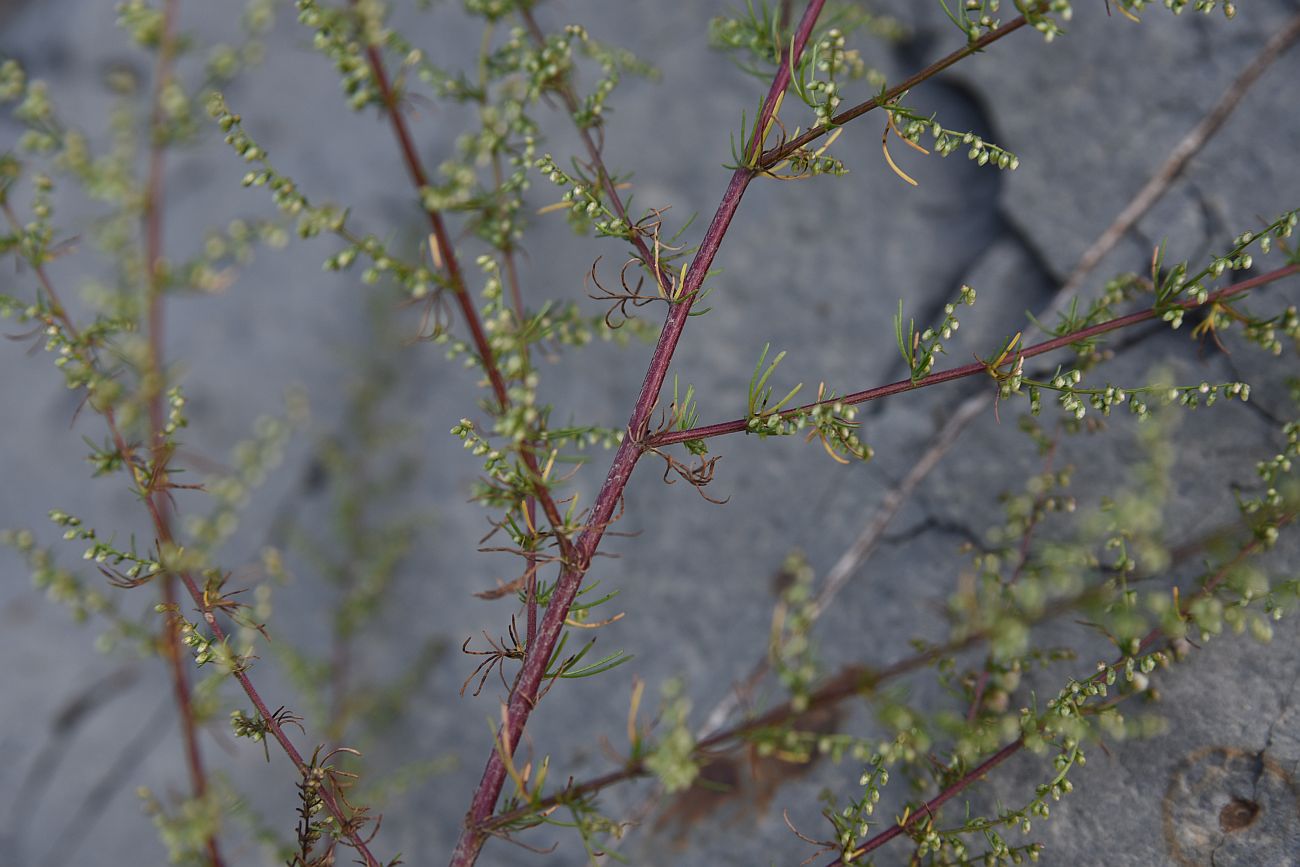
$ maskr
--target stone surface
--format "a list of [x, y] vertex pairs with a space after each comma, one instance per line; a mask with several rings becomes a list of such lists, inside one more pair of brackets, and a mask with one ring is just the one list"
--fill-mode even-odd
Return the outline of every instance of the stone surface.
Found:
[[[957, 154], [946, 160], [894, 152], [921, 186], [908, 188], [880, 160], [878, 116], [847, 128], [838, 149], [854, 171], [842, 181], [755, 185], [721, 249], [713, 313], [692, 321], [674, 367], [720, 417], [742, 414], [745, 384], [763, 344], [790, 351], [778, 377], [850, 390], [903, 376], [890, 324], [899, 296], [919, 322], [930, 318], [967, 281], [981, 293], [948, 358], [959, 363], [1013, 333], [1270, 34], [1295, 10], [1293, 2], [1245, 3], [1235, 22], [1150, 9], [1142, 26], [1105, 14], [1102, 2], [1079, 3], [1069, 34], [1049, 46], [1033, 33], [1016, 34], [910, 97], [954, 128], [975, 130], [1021, 155], [1017, 173], [980, 170]], [[843, 469], [803, 443], [721, 439], [716, 508], [645, 462], [627, 493], [626, 538], [609, 539], [597, 575], [629, 617], [602, 633], [598, 647], [625, 648], [652, 692], [668, 677], [680, 677], [700, 714], [764, 652], [771, 613], [771, 577], [794, 546], [823, 574], [862, 529], [889, 483], [901, 477], [968, 383], [882, 401], [863, 415], [877, 461]], [[1043, 863], [1279, 865], [1299, 859], [1295, 791], [1300, 631], [1283, 622], [1271, 647], [1225, 638], [1159, 679], [1166, 734], [1093, 752], [1071, 795], [1034, 832], [1050, 846]], [[185, 778], [172, 711], [158, 691], [160, 666], [93, 652], [94, 633], [36, 595], [13, 553], [0, 550], [0, 750], [0, 862], [93, 866], [166, 860], [132, 791], [181, 792]], [[481, 698], [455, 695], [475, 661], [455, 652], [467, 636], [503, 633], [505, 608], [472, 598], [516, 567], [507, 557], [477, 553], [484, 513], [464, 501], [478, 468], [446, 432], [476, 401], [475, 379], [425, 345], [388, 352], [399, 373], [390, 410], [422, 466], [380, 511], [421, 516], [423, 530], [377, 627], [358, 649], [358, 677], [393, 677], [431, 640], [447, 650], [425, 672], [404, 719], [362, 744], [378, 772], [414, 758], [451, 758], [453, 769], [387, 802], [381, 849], [422, 865], [444, 860], [482, 766], [502, 687], [490, 677]], [[314, 423], [255, 497], [226, 553], [232, 568], [254, 563], [289, 515], [309, 526], [330, 514], [311, 443], [346, 424], [346, 384], [374, 344], [362, 285], [319, 268], [333, 244], [320, 240], [261, 255], [223, 296], [176, 300], [168, 311], [168, 355], [181, 361], [193, 420], [187, 447], [218, 460], [295, 386], [311, 400]], [[615, 170], [634, 169], [638, 201], [708, 218], [725, 184], [729, 133], [760, 87], [704, 46], [704, 26], [715, 4], [561, 3], [538, 10], [547, 25], [573, 20], [659, 64], [660, 83], [626, 82], [607, 127], [606, 152]], [[818, 626], [825, 662], [885, 664], [906, 654], [909, 637], [942, 637], [939, 608], [965, 559], [956, 550], [999, 518], [996, 495], [1039, 466], [1010, 419], [981, 418], [895, 522], [888, 539]], [[267, 64], [227, 95], [277, 164], [315, 198], [347, 202], [360, 224], [418, 239], [421, 228], [393, 142], [377, 118], [343, 112], [333, 72], [287, 15], [273, 35]], [[1290, 154], [1300, 130], [1289, 83], [1300, 77], [1300, 51], [1280, 61], [1164, 199], [1095, 275], [1143, 269], [1155, 241], [1168, 234], [1171, 252], [1201, 257], [1264, 216], [1294, 206], [1300, 172]], [[3, 358], [0, 527], [31, 526], [53, 542], [45, 511], [64, 507], [123, 534], [144, 529], [137, 503], [114, 483], [87, 484], [80, 436], [99, 434], [47, 362], [10, 345]], [[1281, 373], [1248, 351], [1195, 353], [1181, 333], [1146, 338], [1112, 367], [1115, 381], [1142, 379], [1164, 358], [1191, 381], [1260, 374], [1259, 407], [1220, 406], [1185, 419], [1166, 522], [1176, 543], [1233, 515], [1227, 483], [1251, 481], [1253, 462], [1276, 447], [1268, 412], [1286, 412]], [[633, 831], [623, 849], [634, 864], [795, 864], [809, 853], [781, 822], [783, 808], [803, 831], [819, 835], [818, 791], [851, 792], [858, 768], [820, 765], [780, 786], [760, 808], [728, 804], [683, 823]], [[104, 129], [110, 100], [101, 75], [114, 64], [148, 69], [113, 28], [111, 4], [74, 0], [0, 5], [0, 52], [19, 57], [84, 129]], [[624, 677], [559, 686], [529, 725], [531, 749], [553, 757], [553, 772], [584, 777], [610, 767], [597, 738], [622, 746], [628, 697]], [[211, 222], [267, 213], [265, 197], [238, 187], [243, 169], [219, 143], [170, 160], [167, 250], [179, 259]], [[649, 351], [598, 346], [549, 370], [544, 392], [561, 414], [622, 425]], [[285, 762], [217, 733], [204, 746], [271, 828], [292, 827], [292, 777]], [[618, 250], [574, 239], [558, 218], [541, 218], [523, 272], [532, 297], [579, 296], [592, 258]], [[936, 3], [888, 3], [913, 29], [912, 39], [890, 49], [872, 43], [867, 58], [895, 80], [961, 43]], [[299, 582], [276, 591], [276, 640], [319, 653], [328, 648], [320, 625], [329, 603], [298, 559]], [[457, 13], [440, 7], [433, 18], [404, 11], [411, 39], [449, 66], [470, 59], [479, 36]], [[1123, 424], [1116, 440], [1072, 442], [1067, 459], [1092, 469], [1076, 482], [1085, 505], [1126, 481], [1113, 457], [1138, 456]], [[415, 126], [421, 152], [433, 166], [454, 145], [455, 118], [421, 110]], [[213, 35], [230, 33], [228, 4], [185, 4], [185, 26]], [[1009, 801], [1042, 776], [1028, 760], [993, 775], [988, 791]], [[273, 703], [300, 704], [276, 658], [256, 669]], [[528, 838], [542, 847], [559, 840], [558, 863], [579, 863], [571, 834], [558, 830]], [[95, 212], [71, 196], [59, 205], [68, 229], [82, 232]], [[610, 813], [632, 812], [649, 789], [637, 783], [609, 795]], [[483, 864], [537, 863], [538, 857], [498, 841]], [[578, 485], [589, 503], [606, 459], [598, 453]], [[551, 150], [562, 154], [573, 142], [560, 117], [550, 117]], [[230, 863], [263, 863], [266, 854], [249, 844], [231, 850]], [[1294, 543], [1273, 555], [1278, 571], [1295, 573]], [[911, 694], [943, 700], [931, 677], [921, 676]], [[55, 278], [75, 284], [82, 263], [56, 265]], [[844, 723], [871, 732], [870, 714], [856, 709]], [[0, 119], [0, 149], [10, 148], [17, 129]], [[31, 289], [25, 272], [3, 282]]]

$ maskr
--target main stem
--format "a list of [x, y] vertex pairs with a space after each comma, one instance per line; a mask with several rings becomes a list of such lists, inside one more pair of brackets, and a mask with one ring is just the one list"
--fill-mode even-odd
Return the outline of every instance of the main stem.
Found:
[[[450, 862], [453, 867], [465, 867], [474, 864], [488, 835], [481, 825], [492, 815], [507, 773], [500, 751], [503, 747], [513, 754], [536, 702], [549, 659], [557, 643], [574, 598], [643, 449], [642, 439], [697, 293], [755, 172], [744, 167], [735, 171], [687, 273], [680, 301], [671, 307], [628, 422], [627, 431], [594, 504], [592, 514], [563, 567], [529, 653], [514, 684], [503, 723], [468, 811], [465, 825]], [[775, 111], [777, 98], [788, 88], [791, 64], [802, 54], [825, 0], [810, 0], [796, 30], [789, 57], [784, 58], [767, 95], [756, 129], [760, 132], [749, 144], [750, 153], [758, 153], [762, 146], [762, 132]]]

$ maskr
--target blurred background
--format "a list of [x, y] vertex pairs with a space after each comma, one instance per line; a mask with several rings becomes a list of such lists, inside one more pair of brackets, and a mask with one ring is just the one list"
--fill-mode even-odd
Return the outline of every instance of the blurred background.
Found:
[[[335, 735], [364, 751], [374, 806], [386, 815], [376, 851], [416, 864], [444, 863], [481, 770], [504, 689], [493, 674], [478, 697], [457, 692], [480, 659], [459, 652], [467, 637], [504, 634], [512, 604], [474, 598], [518, 570], [509, 556], [478, 553], [488, 515], [468, 499], [480, 465], [447, 430], [477, 408], [476, 376], [415, 336], [420, 314], [398, 304], [395, 290], [320, 269], [338, 245], [325, 237], [259, 253], [223, 291], [169, 301], [166, 346], [190, 401], [185, 450], [196, 470], [220, 465], [263, 416], [286, 417], [286, 394], [305, 397], [311, 417], [289, 437], [282, 462], [252, 495], [222, 559], [238, 584], [272, 586], [271, 645], [255, 669], [262, 693], [302, 714], [313, 743], [338, 712], [296, 684], [331, 652], [329, 620], [340, 597], [327, 576], [373, 563], [375, 539], [400, 551], [376, 614], [348, 648], [348, 679], [369, 696]], [[765, 343], [789, 352], [778, 376], [848, 392], [905, 376], [891, 330], [898, 299], [923, 320], [969, 283], [981, 297], [948, 350], [957, 364], [1024, 327], [1024, 311], [1040, 309], [1090, 246], [1298, 5], [1287, 0], [1244, 3], [1235, 20], [1151, 8], [1138, 25], [1089, 0], [1056, 42], [1020, 32], [913, 92], [908, 103], [1019, 154], [1015, 173], [892, 149], [919, 187], [906, 186], [880, 157], [881, 117], [848, 126], [835, 150], [852, 171], [846, 178], [752, 185], [720, 253], [711, 314], [692, 320], [673, 367], [698, 393], [704, 422], [743, 415], [750, 372]], [[535, 756], [550, 755], [552, 774], [585, 778], [613, 767], [600, 738], [622, 750], [632, 673], [647, 681], [647, 702], [667, 679], [679, 677], [698, 723], [766, 651], [779, 567], [795, 548], [824, 576], [964, 396], [988, 383], [970, 381], [881, 401], [861, 417], [876, 460], [842, 467], [800, 440], [720, 439], [714, 506], [644, 461], [628, 489], [626, 515], [591, 575], [628, 616], [600, 632], [596, 650], [624, 649], [636, 658], [615, 673], [557, 686], [527, 728]], [[1295, 774], [1300, 757], [1300, 631], [1284, 619], [1270, 646], [1227, 636], [1158, 679], [1165, 730], [1148, 741], [1110, 743], [1074, 776], [1076, 791], [1033, 829], [1049, 864], [1202, 864], [1211, 850], [1231, 864], [1281, 865], [1300, 858]], [[159, 660], [96, 650], [102, 624], [79, 624], [33, 586], [21, 556], [0, 550], [0, 863], [19, 865], [163, 864], [167, 858], [135, 791], [145, 785], [163, 800], [187, 787], [179, 737]], [[628, 78], [614, 94], [605, 127], [605, 160], [630, 178], [639, 204], [701, 215], [688, 237], [697, 241], [728, 180], [729, 136], [766, 88], [707, 46], [708, 21], [727, 4], [554, 1], [535, 11], [547, 30], [572, 22], [656, 65], [658, 81]], [[1018, 489], [1042, 464], [1008, 412], [983, 414], [906, 505], [814, 632], [826, 671], [852, 661], [880, 667], [909, 654], [908, 640], [944, 636], [943, 603], [969, 558], [959, 551], [1001, 520], [999, 492]], [[314, 199], [349, 206], [352, 221], [410, 251], [426, 230], [387, 125], [373, 112], [348, 111], [335, 72], [284, 8], [260, 65], [226, 89], [227, 101], [278, 167]], [[1085, 283], [1089, 298], [1115, 273], [1146, 270], [1154, 245], [1167, 238], [1169, 259], [1201, 259], [1300, 201], [1300, 114], [1294, 109], [1300, 52], [1278, 59], [1221, 130]], [[1163, 329], [1134, 344], [1106, 369], [1113, 382], [1142, 382], [1160, 368], [1178, 382], [1250, 380], [1253, 399], [1179, 416], [1173, 491], [1162, 519], [1174, 546], [1234, 517], [1233, 487], [1252, 483], [1254, 462], [1277, 451], [1277, 419], [1292, 417], [1284, 377], [1296, 372], [1245, 347], [1230, 354]], [[0, 355], [0, 528], [29, 528], [50, 544], [59, 537], [46, 512], [62, 508], [122, 537], [144, 532], [143, 510], [118, 479], [90, 480], [82, 438], [103, 435], [42, 352], [15, 341]], [[630, 831], [620, 850], [634, 864], [796, 864], [811, 852], [781, 821], [820, 837], [819, 791], [852, 792], [860, 767], [822, 761], [756, 793], [680, 805]], [[0, 51], [46, 82], [61, 114], [100, 143], [107, 141], [115, 75], [149, 82], [150, 62], [115, 26], [114, 4], [87, 0], [0, 2]], [[245, 168], [213, 129], [167, 159], [165, 248], [175, 261], [194, 254], [209, 226], [274, 215], [266, 193], [239, 186]], [[544, 368], [541, 390], [556, 418], [623, 426], [650, 351], [635, 342], [572, 351]], [[243, 799], [252, 823], [288, 837], [294, 824], [294, 778], [284, 758], [228, 736], [229, 696], [203, 745]], [[525, 300], [585, 298], [584, 276], [599, 255], [618, 262], [618, 245], [575, 237], [557, 214], [536, 217], [521, 261]], [[880, 2], [907, 30], [895, 43], [859, 35], [863, 58], [895, 82], [963, 43], [937, 2]], [[1110, 437], [1071, 439], [1061, 461], [1080, 468], [1074, 492], [1083, 511], [1127, 483], [1125, 464], [1141, 456], [1131, 425], [1120, 419]], [[481, 31], [454, 3], [423, 12], [401, 2], [393, 18], [410, 42], [448, 69], [472, 65]], [[464, 120], [454, 110], [414, 101], [410, 114], [419, 152], [431, 167], [451, 154]], [[237, 33], [235, 4], [181, 2], [181, 29], [214, 42]], [[1020, 759], [991, 777], [984, 797], [1014, 800], [1042, 771]], [[1249, 793], [1264, 819], [1230, 835], [1221, 828], [1217, 801]], [[57, 199], [57, 223], [72, 237], [90, 228], [95, 210], [69, 189]], [[643, 780], [608, 792], [606, 815], [635, 816], [653, 787]], [[577, 142], [563, 113], [540, 110], [550, 153], [575, 154]], [[559, 842], [551, 863], [581, 862], [573, 834], [546, 828], [522, 839], [543, 848]], [[97, 277], [93, 258], [70, 256], [51, 270], [70, 290]], [[231, 835], [229, 864], [272, 863], [247, 829]], [[530, 864], [547, 858], [493, 841], [481, 864]], [[609, 461], [598, 449], [576, 483], [589, 504]], [[916, 702], [947, 700], [931, 674], [900, 687]], [[839, 722], [860, 733], [874, 730], [870, 711], [859, 702]], [[267, 579], [264, 550], [283, 549], [289, 581]], [[32, 292], [31, 274], [6, 267], [2, 292]], [[0, 117], [0, 152], [14, 149], [21, 128]], [[1293, 539], [1273, 555], [1294, 574], [1299, 552]], [[1209, 787], [1194, 802], [1180, 796], [1189, 773]], [[556, 196], [540, 178], [529, 198], [540, 209]], [[845, 87], [850, 102], [872, 95], [860, 81]], [[60, 561], [76, 567], [82, 547], [72, 543]], [[1203, 849], [1174, 845], [1172, 827]], [[1267, 290], [1295, 298], [1294, 280]], [[153, 604], [144, 590], [122, 604]]]

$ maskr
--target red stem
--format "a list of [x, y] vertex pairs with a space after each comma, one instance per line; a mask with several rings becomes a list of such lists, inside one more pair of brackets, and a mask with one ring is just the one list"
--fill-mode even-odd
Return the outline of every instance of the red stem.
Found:
[[[656, 346], [628, 424], [628, 434], [621, 443], [586, 524], [562, 570], [529, 653], [516, 680], [506, 712], [504, 731], [499, 732], [466, 818], [466, 824], [451, 858], [452, 867], [467, 867], [476, 861], [487, 835], [481, 826], [492, 814], [507, 773], [497, 743], [514, 752], [534, 706], [546, 668], [585, 573], [616, 508], [642, 450], [639, 434], [646, 429], [695, 297], [754, 173], [748, 169], [736, 169], [688, 271], [679, 303], [673, 304]], [[803, 52], [825, 0], [810, 0], [796, 32], [792, 49], [795, 59]], [[760, 132], [789, 83], [789, 63], [783, 60], [764, 102]]]
[[[287, 736], [245, 672], [240, 671], [233, 674], [258, 713], [270, 734], [279, 744], [300, 773], [305, 773], [309, 767]], [[115, 448], [134, 478], [147, 478], [147, 469], [123, 435], [112, 406], [106, 406], [102, 412]], [[36, 259], [31, 265], [42, 288], [50, 298], [52, 314], [62, 325], [73, 342], [79, 341], [79, 333], [72, 321], [42, 263]], [[216, 642], [225, 642], [226, 636], [213, 615], [213, 608], [189, 573], [180, 573], [181, 580], [194, 603], [211, 629]], [[350, 818], [332, 792], [323, 788], [319, 791], [326, 810], [345, 828]], [[172, 542], [171, 530], [162, 519], [151, 497], [144, 499], [159, 540], [165, 543]], [[350, 844], [364, 859], [365, 867], [381, 867], [381, 862], [369, 852], [366, 841], [354, 830], [347, 834]], [[0, 202], [0, 209], [16, 232], [22, 225], [7, 203]], [[97, 365], [93, 350], [87, 349], [86, 362], [93, 367]]]
[[[452, 245], [443, 220], [438, 212], [426, 209], [437, 244], [444, 257], [444, 261], [455, 298], [471, 333], [471, 338], [499, 405], [504, 408], [509, 404], [505, 382], [498, 368], [464, 280], [457, 259], [450, 253]], [[429, 187], [429, 182], [404, 119], [400, 111], [378, 47], [370, 44], [366, 50], [366, 54], [408, 172], [417, 188]]]
[[[904, 832], [923, 817], [932, 816], [941, 806], [1024, 747], [1024, 738], [1019, 738], [1005, 746], [976, 768], [918, 809], [911, 812], [907, 820], [897, 823], [864, 843], [849, 854], [848, 861], [852, 862], [882, 846]], [[1185, 620], [1194, 599], [1203, 598], [1214, 592], [1227, 578], [1234, 568], [1261, 547], [1261, 541], [1254, 539], [1242, 547], [1232, 559], [1221, 566], [1193, 597], [1179, 609]], [[1137, 657], [1147, 652], [1164, 634], [1162, 628], [1156, 627], [1149, 631], [1131, 657]], [[1098, 682], [1108, 675], [1104, 668], [1087, 677], [1084, 682]], [[1295, 514], [1285, 514], [1279, 518], [1277, 527], [1285, 526], [1295, 519]], [[826, 867], [840, 867], [847, 862], [838, 857]], [[1112, 667], [1120, 665], [1126, 657], [1122, 657]]]
[[[884, 845], [904, 832], [923, 817], [930, 816], [947, 802], [983, 777], [990, 771], [1007, 760], [1021, 749], [1024, 744], [1023, 739], [1017, 739], [1002, 748], [957, 782], [910, 814], [907, 820], [897, 823], [869, 840], [850, 854], [849, 861], [855, 861], [862, 856]], [[826, 867], [838, 867], [846, 863], [843, 859], [837, 858]]]
[[[599, 184], [603, 189], [615, 214], [629, 227], [634, 224], [628, 215], [613, 179], [604, 163], [600, 149], [587, 127], [577, 126], [577, 132], [587, 152]], [[665, 294], [670, 295], [672, 288], [669, 284], [669, 276], [656, 269], [654, 255], [640, 232], [632, 232], [631, 241], [641, 260]], [[525, 7], [520, 10], [520, 15], [535, 45], [540, 48], [545, 45], [545, 36], [530, 9]], [[578, 100], [567, 79], [559, 88], [559, 93], [570, 116], [575, 116], [580, 108]]]
[[[472, 298], [469, 292], [443, 219], [439, 212], [425, 208], [435, 239], [442, 256], [457, 304], [470, 331], [471, 338], [501, 410], [505, 411], [510, 405], [506, 384], [487, 339]], [[427, 176], [417, 152], [404, 117], [399, 109], [396, 92], [392, 88], [378, 46], [367, 46], [366, 54], [389, 121], [400, 148], [407, 171], [418, 189], [428, 186]], [[526, 446], [519, 449], [520, 458], [528, 469], [534, 483], [534, 493], [556, 534], [556, 539], [564, 556], [569, 556], [571, 545], [559, 530], [564, 524], [562, 515], [549, 493], [532, 450]]]
[[[807, 707], [797, 711], [791, 702], [785, 702], [755, 717], [701, 739], [695, 746], [695, 757], [706, 760], [733, 742], [742, 742], [745, 737], [757, 731], [779, 725], [819, 708], [834, 705], [852, 696], [867, 693], [888, 681], [929, 664], [945, 655], [959, 652], [982, 641], [986, 636], [980, 632], [942, 647], [932, 648], [894, 663], [882, 669], [874, 670], [850, 664], [824, 681], [822, 685], [808, 697]], [[493, 816], [485, 825], [489, 829], [499, 829], [525, 817], [536, 815], [554, 805], [568, 803], [614, 784], [650, 773], [642, 760], [637, 760], [619, 769], [577, 784], [571, 784], [555, 794], [535, 803]]]
[[[723, 750], [744, 743], [745, 738], [757, 731], [782, 725], [819, 708], [833, 706], [855, 695], [865, 695], [891, 680], [932, 664], [941, 658], [961, 653], [989, 639], [989, 632], [978, 631], [941, 646], [934, 646], [879, 669], [849, 664], [825, 680], [808, 698], [807, 706], [797, 711], [791, 702], [785, 702], [759, 715], [702, 738], [695, 746], [695, 757], [706, 762]], [[571, 802], [620, 782], [649, 774], [642, 760], [630, 761], [621, 768], [579, 783], [571, 783], [553, 795], [528, 805], [495, 815], [487, 825], [489, 829], [503, 828], [526, 817], [536, 815], [553, 806]], [[1033, 623], [1045, 622], [1075, 610], [1081, 605], [1105, 597], [1105, 584], [1086, 589], [1072, 597], [1051, 603]], [[1199, 541], [1180, 546], [1172, 551], [1172, 563], [1179, 564], [1205, 548], [1205, 539], [1215, 538], [1230, 527], [1212, 531]]]
[[887, 91], [881, 96], [858, 104], [832, 117], [829, 124], [812, 128], [801, 135], [763, 153], [758, 164], [765, 169], [771, 168], [798, 150], [836, 128], [898, 98], [913, 87], [936, 75], [969, 56], [979, 52], [990, 45], [1024, 26], [1027, 22], [1024, 16], [1019, 16], [976, 40], [944, 57]]
[[[780, 413], [783, 418], [793, 417], [819, 407], [840, 404], [851, 406], [987, 372], [989, 367], [981, 361], [933, 373], [914, 383], [908, 379], [849, 394], [841, 398], [811, 403]], [[1156, 318], [1162, 314], [1153, 308], [1117, 318], [1024, 348], [1016, 357], [1031, 358], [1116, 330]], [[681, 431], [666, 432], [649, 438], [646, 445], [657, 448], [691, 440], [704, 439], [747, 431], [747, 419], [737, 419]], [[1205, 305], [1236, 296], [1300, 272], [1300, 265], [1288, 265], [1211, 293], [1206, 297]], [[1188, 310], [1204, 306], [1193, 299], [1170, 305]]]

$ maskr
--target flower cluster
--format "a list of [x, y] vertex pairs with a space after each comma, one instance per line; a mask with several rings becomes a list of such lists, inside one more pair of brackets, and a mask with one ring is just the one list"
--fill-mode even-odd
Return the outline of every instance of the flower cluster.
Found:
[[947, 17], [966, 34], [969, 42], [974, 42], [987, 32], [997, 29], [1000, 22], [995, 16], [1000, 9], [1000, 0], [954, 0], [955, 9], [949, 7], [948, 0], [939, 0]]
[[1070, 0], [1015, 0], [1016, 5], [1021, 11], [1030, 25], [1043, 34], [1045, 40], [1050, 43], [1064, 31], [1057, 19], [1066, 22], [1071, 20], [1073, 11]]
[[684, 695], [679, 681], [669, 680], [663, 686], [663, 709], [660, 716], [660, 731], [658, 740], [645, 757], [644, 764], [660, 781], [666, 791], [672, 793], [688, 789], [699, 774], [699, 765], [695, 757], [695, 740], [688, 725], [688, 717], [691, 705], [690, 700]]
[[889, 783], [890, 775], [884, 756], [878, 753], [869, 758], [858, 782], [862, 792], [840, 808], [832, 801], [822, 813], [834, 829], [834, 838], [843, 860], [849, 862], [859, 842], [870, 834], [872, 824], [871, 819], [880, 800], [882, 789]]
[[944, 158], [962, 147], [967, 147], [967, 157], [981, 166], [992, 165], [1000, 169], [1014, 170], [1019, 167], [1019, 157], [1001, 147], [986, 141], [974, 132], [959, 132], [945, 128], [936, 119], [935, 115], [924, 117], [896, 102], [882, 106], [890, 115], [893, 129], [906, 141], [919, 147], [922, 137], [928, 132], [933, 139], [935, 152]]
[[[867, 67], [857, 50], [848, 48], [845, 32], [836, 26], [813, 38], [792, 77], [791, 86], [795, 93], [814, 111], [816, 126], [828, 126], [842, 100], [840, 89], [844, 79], [858, 79], [867, 75]], [[872, 84], [883, 85], [883, 77], [877, 73]]]
[[[1176, 14], [1180, 14], [1190, 5], [1197, 11], [1205, 14], [1209, 14], [1221, 6], [1224, 17], [1230, 20], [1234, 18], [1237, 10], [1235, 3], [1229, 1], [1223, 2], [1216, 0], [1159, 0], [1166, 7]], [[1155, 4], [1158, 0], [1117, 0], [1119, 7], [1123, 10], [1142, 11], [1146, 6]]]
[[896, 341], [913, 383], [918, 382], [932, 371], [937, 355], [945, 353], [943, 341], [950, 339], [960, 326], [957, 316], [958, 304], [972, 307], [976, 298], [976, 291], [968, 285], [962, 285], [956, 302], [949, 303], [944, 306], [945, 319], [936, 327], [928, 327], [918, 333], [914, 320], [909, 320], [907, 330], [903, 329], [903, 303], [901, 298], [894, 321]]
[[598, 236], [631, 239], [635, 228], [612, 210], [599, 183], [588, 178], [576, 167], [571, 171], [562, 170], [550, 154], [546, 154], [536, 161], [535, 166], [550, 182], [565, 190], [560, 201], [547, 209], [565, 209], [576, 231], [585, 232], [589, 226]]

